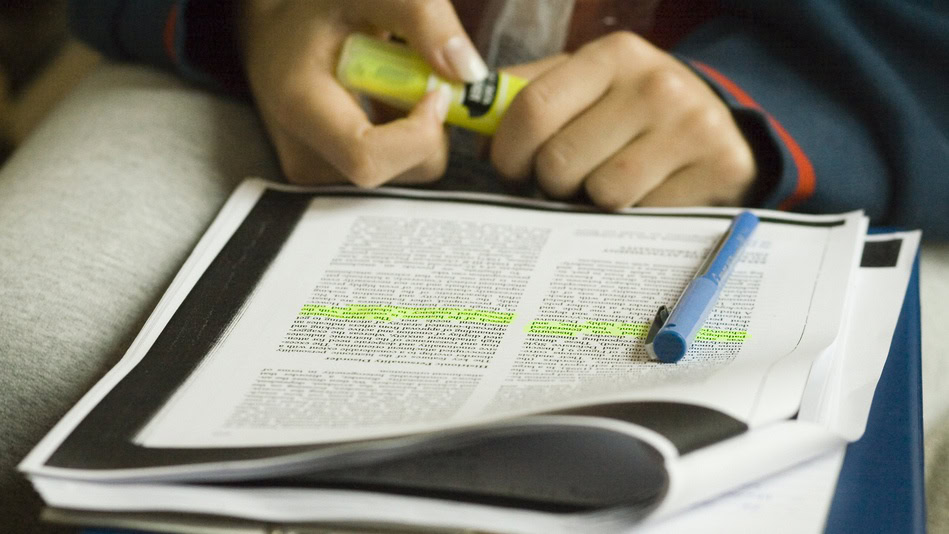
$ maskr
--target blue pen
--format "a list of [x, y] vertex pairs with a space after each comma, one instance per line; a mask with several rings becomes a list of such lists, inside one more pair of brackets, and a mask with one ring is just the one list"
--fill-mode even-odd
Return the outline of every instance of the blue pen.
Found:
[[664, 362], [675, 362], [683, 357], [714, 306], [720, 293], [759, 221], [758, 217], [749, 211], [743, 211], [734, 218], [729, 228], [706, 258], [693, 279], [679, 298], [670, 313], [664, 305], [660, 307], [647, 334], [645, 345], [646, 351], [651, 357]]

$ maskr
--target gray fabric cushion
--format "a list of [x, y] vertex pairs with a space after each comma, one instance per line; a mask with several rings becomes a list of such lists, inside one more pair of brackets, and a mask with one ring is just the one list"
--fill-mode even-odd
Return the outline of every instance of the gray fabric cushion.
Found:
[[39, 529], [35, 521], [41, 504], [15, 466], [37, 441], [123, 353], [189, 252], [236, 184], [247, 174], [277, 178], [277, 167], [256, 117], [249, 105], [191, 88], [169, 76], [138, 67], [106, 66], [93, 73], [14, 155], [0, 173], [0, 448], [0, 532], [32, 532]]
[[949, 311], [949, 242], [928, 242], [923, 245], [920, 270], [922, 327], [923, 379], [925, 451], [928, 528], [931, 533], [949, 533], [949, 386]]

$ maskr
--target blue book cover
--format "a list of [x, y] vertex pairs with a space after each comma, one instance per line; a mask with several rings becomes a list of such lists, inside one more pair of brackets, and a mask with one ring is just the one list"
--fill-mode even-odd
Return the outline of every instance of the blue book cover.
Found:
[[919, 279], [917, 258], [909, 283], [903, 306], [885, 366], [875, 392], [865, 434], [859, 441], [849, 444], [827, 521], [826, 532], [834, 534], [853, 533], [925, 533], [925, 501], [924, 486]]

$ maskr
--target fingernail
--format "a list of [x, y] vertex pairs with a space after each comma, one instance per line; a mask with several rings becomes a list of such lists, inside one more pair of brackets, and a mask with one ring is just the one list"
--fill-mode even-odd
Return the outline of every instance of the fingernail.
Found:
[[489, 72], [483, 60], [467, 39], [459, 35], [451, 38], [446, 42], [443, 49], [446, 60], [455, 71], [461, 79], [467, 82], [477, 82], [482, 80], [487, 76]]
[[445, 84], [440, 84], [436, 90], [438, 93], [435, 109], [439, 122], [444, 122], [447, 115], [452, 95], [451, 88]]

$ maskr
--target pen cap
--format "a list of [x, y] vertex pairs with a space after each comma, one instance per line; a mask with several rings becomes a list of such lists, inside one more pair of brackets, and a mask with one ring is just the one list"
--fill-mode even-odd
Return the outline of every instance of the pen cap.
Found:
[[343, 45], [336, 71], [337, 79], [346, 87], [398, 108], [408, 110], [429, 92], [444, 84], [451, 89], [451, 98], [445, 122], [487, 135], [492, 135], [509, 105], [519, 91], [527, 84], [527, 80], [501, 72], [493, 72], [480, 82], [466, 84], [449, 82], [438, 76], [424, 60], [407, 46], [355, 33], [349, 36]]
[[666, 323], [653, 340], [653, 350], [660, 361], [671, 362], [677, 361], [683, 357], [695, 336], [704, 324], [714, 306], [717, 295], [721, 286], [703, 276], [692, 280], [673, 310]]

